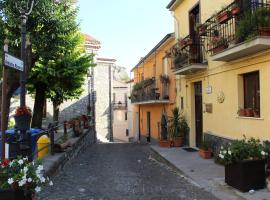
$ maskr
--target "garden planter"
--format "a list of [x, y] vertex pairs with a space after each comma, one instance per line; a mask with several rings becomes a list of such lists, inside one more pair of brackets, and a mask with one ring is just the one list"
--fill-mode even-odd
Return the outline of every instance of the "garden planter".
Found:
[[159, 144], [160, 147], [169, 148], [171, 147], [171, 141], [167, 140], [161, 140], [160, 139]]
[[261, 27], [260, 26], [259, 31], [260, 36], [270, 36], [270, 27]]
[[223, 12], [219, 14], [218, 13], [217, 19], [220, 24], [222, 24], [226, 22], [230, 19], [230, 12], [226, 11]]
[[231, 12], [233, 16], [234, 14], [234, 16], [239, 14], [240, 12], [240, 7], [239, 6], [234, 6], [236, 7], [232, 8]]
[[265, 161], [263, 160], [246, 160], [248, 161], [243, 161], [238, 163], [226, 165], [225, 168], [225, 181], [228, 185], [233, 187], [243, 192], [247, 192], [252, 189], [261, 189], [265, 187]]
[[18, 130], [26, 130], [30, 129], [31, 117], [30, 115], [22, 115], [18, 116], [14, 116], [15, 122], [15, 126], [16, 126]]
[[71, 142], [69, 140], [61, 144], [54, 144], [54, 151], [57, 153], [64, 152], [66, 148], [70, 147], [71, 146]]
[[199, 149], [199, 153], [200, 157], [201, 157], [205, 159], [211, 159], [212, 157], [212, 151], [211, 150], [207, 150]]
[[176, 147], [182, 147], [184, 143], [184, 138], [182, 137], [176, 137], [178, 138], [174, 138], [173, 141], [173, 146]]
[[223, 44], [224, 45], [220, 45], [218, 46], [213, 48], [213, 53], [215, 54], [220, 52], [224, 50], [228, 47], [227, 45]]
[[245, 109], [239, 109], [238, 114], [240, 116], [245, 116]]
[[252, 108], [246, 108], [245, 111], [245, 116], [248, 117], [254, 117], [254, 113]]
[[26, 195], [24, 195], [24, 192], [20, 190], [14, 190], [11, 189], [7, 190], [0, 190], [0, 199], [3, 200], [32, 200], [34, 195], [30, 194]]

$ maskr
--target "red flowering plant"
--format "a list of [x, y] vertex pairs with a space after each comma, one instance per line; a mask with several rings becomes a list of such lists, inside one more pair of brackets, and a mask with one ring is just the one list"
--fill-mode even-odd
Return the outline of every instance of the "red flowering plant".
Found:
[[17, 107], [16, 109], [15, 116], [29, 115], [32, 116], [32, 113], [30, 108], [25, 106], [23, 107]]
[[39, 160], [34, 162], [29, 162], [27, 158], [23, 158], [19, 157], [11, 161], [7, 160], [0, 162], [0, 189], [5, 190], [13, 189], [14, 190], [19, 190], [23, 191], [25, 195], [29, 194], [33, 194], [41, 191], [41, 186], [42, 186], [48, 183], [52, 186], [53, 184], [49, 179], [44, 177], [44, 169]]

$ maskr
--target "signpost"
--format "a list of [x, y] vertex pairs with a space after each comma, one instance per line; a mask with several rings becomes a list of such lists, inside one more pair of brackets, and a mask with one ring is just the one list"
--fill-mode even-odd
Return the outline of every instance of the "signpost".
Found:
[[5, 60], [4, 62], [6, 66], [13, 68], [20, 71], [24, 71], [24, 65], [23, 61], [19, 59], [14, 56], [11, 55], [7, 53], [5, 53]]
[[1, 119], [1, 142], [2, 148], [1, 146], [2, 154], [1, 159], [4, 161], [6, 152], [9, 149], [6, 149], [6, 137], [5, 132], [7, 127], [5, 127], [6, 121], [8, 119], [7, 116], [8, 114], [6, 108], [7, 102], [6, 102], [7, 82], [7, 78], [8, 74], [7, 67], [10, 67], [20, 71], [23, 71], [24, 69], [24, 62], [21, 60], [7, 53], [8, 49], [7, 43], [6, 45], [5, 43], [6, 48], [4, 48], [3, 62], [4, 64], [3, 69], [3, 73], [2, 92]]

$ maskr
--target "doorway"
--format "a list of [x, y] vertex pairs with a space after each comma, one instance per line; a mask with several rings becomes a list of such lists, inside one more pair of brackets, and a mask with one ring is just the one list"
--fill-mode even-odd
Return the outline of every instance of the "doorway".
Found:
[[196, 146], [198, 147], [200, 146], [202, 142], [203, 130], [203, 117], [202, 108], [203, 110], [202, 103], [202, 82], [200, 81], [201, 82], [196, 82], [194, 83], [195, 101], [195, 123], [196, 141]]
[[151, 140], [151, 125], [150, 116], [150, 112], [147, 112], [147, 142], [149, 142], [150, 144]]

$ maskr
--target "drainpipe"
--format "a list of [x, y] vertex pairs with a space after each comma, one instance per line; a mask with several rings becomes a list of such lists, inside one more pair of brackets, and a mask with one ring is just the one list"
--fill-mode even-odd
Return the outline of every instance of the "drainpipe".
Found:
[[111, 84], [112, 86], [111, 81], [112, 81], [111, 74], [111, 63], [109, 66], [109, 141], [112, 142], [113, 142], [113, 133], [112, 120], [113, 122], [112, 115], [112, 108], [111, 93], [112, 93], [111, 88]]

